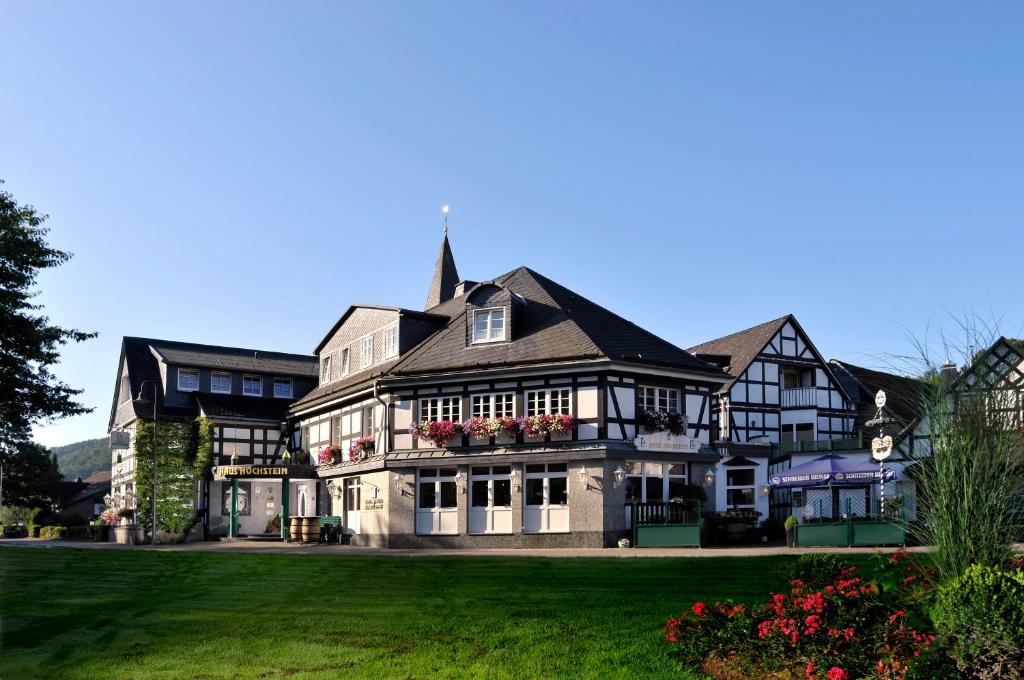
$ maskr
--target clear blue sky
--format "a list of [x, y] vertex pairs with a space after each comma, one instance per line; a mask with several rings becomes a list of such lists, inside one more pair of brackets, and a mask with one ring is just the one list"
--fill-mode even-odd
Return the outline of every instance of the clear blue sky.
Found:
[[76, 254], [73, 262], [42, 277], [42, 301], [55, 322], [101, 333], [99, 339], [68, 349], [58, 371], [97, 411], [41, 429], [38, 438], [50, 446], [105, 434], [121, 335], [138, 335], [308, 353], [351, 301], [422, 307], [440, 239], [440, 205], [451, 203], [451, 240], [461, 275], [482, 280], [526, 264], [684, 347], [793, 312], [825, 355], [877, 366], [879, 354], [908, 352], [908, 337], [950, 320], [944, 308], [1001, 316], [1011, 335], [1024, 325], [1020, 263], [1024, 250], [1024, 6], [1019, 3], [439, 3], [95, 3], [7, 1], [0, 12], [0, 54], [4, 92], [0, 115], [0, 175], [17, 198], [50, 214], [51, 242]]

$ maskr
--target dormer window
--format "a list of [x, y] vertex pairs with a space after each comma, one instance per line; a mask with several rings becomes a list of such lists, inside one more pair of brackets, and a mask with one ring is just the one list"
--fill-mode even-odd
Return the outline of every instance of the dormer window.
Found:
[[192, 369], [180, 368], [178, 371], [177, 385], [179, 391], [197, 391], [199, 388], [199, 373], [198, 369]]
[[370, 335], [362, 339], [361, 344], [361, 365], [360, 363], [361, 368], [369, 368], [373, 363], [373, 336]]
[[505, 312], [504, 308], [474, 310], [473, 315], [473, 344], [505, 341], [506, 335]]
[[341, 375], [346, 377], [349, 373], [350, 369], [350, 347], [344, 347], [341, 352]]
[[243, 375], [243, 395], [248, 396], [262, 397], [262, 377], [255, 375]]
[[384, 335], [384, 358], [386, 359], [394, 357], [398, 355], [398, 350], [399, 328], [397, 324], [386, 329]]
[[232, 379], [230, 373], [220, 372], [214, 371], [211, 375], [211, 392], [222, 394], [230, 394], [232, 386]]
[[322, 384], [330, 381], [331, 371], [331, 355], [322, 358], [321, 367], [321, 374], [320, 381]]

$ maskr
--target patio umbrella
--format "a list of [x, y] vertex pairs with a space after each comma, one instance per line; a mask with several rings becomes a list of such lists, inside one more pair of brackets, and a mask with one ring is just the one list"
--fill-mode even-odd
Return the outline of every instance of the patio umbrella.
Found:
[[[801, 465], [771, 475], [769, 481], [773, 488], [811, 487], [831, 485], [836, 486], [852, 486], [878, 482], [881, 476], [879, 466], [871, 462], [851, 460], [837, 454], [827, 454]], [[885, 469], [885, 481], [895, 478], [892, 469]]]

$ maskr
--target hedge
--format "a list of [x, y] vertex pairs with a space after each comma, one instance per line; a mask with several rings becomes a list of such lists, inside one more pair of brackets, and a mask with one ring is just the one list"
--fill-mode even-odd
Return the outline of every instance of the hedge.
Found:
[[45, 526], [41, 528], [39, 535], [40, 538], [44, 540], [64, 539], [67, 532], [67, 527], [56, 525], [52, 526]]

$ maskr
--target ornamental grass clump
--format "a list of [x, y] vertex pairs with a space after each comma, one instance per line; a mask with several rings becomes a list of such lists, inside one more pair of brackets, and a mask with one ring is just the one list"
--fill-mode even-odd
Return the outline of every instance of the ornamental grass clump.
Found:
[[[730, 602], [709, 605], [700, 601], [681, 615], [670, 618], [664, 627], [666, 640], [675, 646], [682, 661], [715, 678], [804, 678], [808, 680], [851, 680], [863, 678], [902, 680], [913, 678], [952, 677], [944, 674], [952, 670], [936, 643], [936, 636], [921, 604], [924, 592], [930, 589], [926, 571], [903, 552], [877, 565], [872, 579], [864, 578], [856, 568], [821, 559], [805, 561], [802, 570], [810, 580], [792, 579], [788, 593], [776, 593], [762, 604], [750, 607]], [[909, 568], [917, 577], [903, 585]], [[822, 569], [834, 569], [824, 578]], [[891, 590], [884, 583], [894, 584]]]

